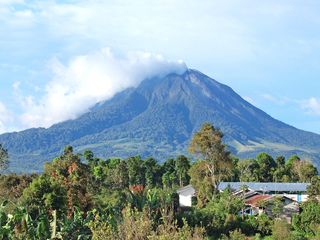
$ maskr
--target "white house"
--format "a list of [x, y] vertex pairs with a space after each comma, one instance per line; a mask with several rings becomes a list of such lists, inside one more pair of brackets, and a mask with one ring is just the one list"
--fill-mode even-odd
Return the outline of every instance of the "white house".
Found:
[[196, 192], [194, 188], [190, 185], [189, 185], [187, 186], [186, 186], [177, 190], [177, 192], [179, 196], [179, 206], [182, 207], [191, 207], [192, 205], [192, 196], [193, 198], [196, 194]]

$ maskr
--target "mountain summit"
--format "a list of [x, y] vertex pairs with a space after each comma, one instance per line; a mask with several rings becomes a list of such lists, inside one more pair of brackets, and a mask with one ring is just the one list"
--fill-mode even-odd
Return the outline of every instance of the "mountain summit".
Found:
[[74, 120], [70, 120], [54, 125], [47, 129], [42, 128], [25, 130], [25, 131], [0, 135], [0, 141], [8, 149], [12, 159], [11, 170], [28, 172], [41, 170], [42, 163], [58, 155], [65, 145], [73, 145], [76, 151], [91, 149], [97, 155], [101, 157], [126, 157], [134, 155], [153, 156], [160, 161], [178, 154], [186, 154], [188, 145], [192, 135], [205, 122], [210, 122], [216, 127], [220, 128], [225, 135], [224, 140], [234, 154], [241, 157], [254, 157], [258, 152], [265, 151], [273, 155], [288, 155], [297, 154], [303, 157], [311, 159], [319, 166], [318, 154], [320, 153], [320, 135], [300, 130], [276, 120], [243, 99], [229, 87], [218, 82], [195, 70], [188, 70], [183, 75], [170, 74], [163, 78], [146, 79], [136, 88], [131, 88], [119, 93], [109, 100], [96, 105], [87, 113]]

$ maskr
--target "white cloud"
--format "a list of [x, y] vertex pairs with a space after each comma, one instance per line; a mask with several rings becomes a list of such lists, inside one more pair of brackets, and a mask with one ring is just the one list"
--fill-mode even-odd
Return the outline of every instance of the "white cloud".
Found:
[[313, 97], [310, 98], [306, 100], [302, 101], [301, 106], [307, 113], [314, 115], [320, 115], [320, 99]]
[[20, 4], [24, 3], [24, 0], [0, 0], [0, 5], [7, 5], [16, 4]]
[[34, 96], [26, 96], [23, 100], [23, 107], [25, 111], [21, 117], [22, 123], [25, 127], [48, 127], [55, 123], [74, 118], [88, 111], [90, 107], [99, 102], [111, 98], [116, 93], [129, 87], [136, 87], [143, 79], [159, 76], [163, 76], [173, 72], [180, 74], [186, 71], [186, 65], [181, 61], [174, 62], [166, 60], [163, 56], [144, 52], [131, 52], [122, 57], [116, 56], [108, 47], [98, 52], [92, 54], [74, 57], [68, 64], [64, 65], [56, 58], [51, 65], [54, 75], [53, 79], [45, 86], [45, 95], [36, 101]]
[[266, 93], [264, 94], [262, 94], [261, 97], [266, 100], [273, 103], [274, 104], [278, 105], [283, 106], [289, 103], [296, 103], [296, 101], [287, 97], [283, 97], [283, 96], [281, 97], [273, 95]]
[[0, 102], [0, 133], [1, 133], [5, 132], [9, 130], [8, 123], [12, 120], [12, 116], [10, 112], [9, 112], [7, 108], [4, 104], [5, 103]]

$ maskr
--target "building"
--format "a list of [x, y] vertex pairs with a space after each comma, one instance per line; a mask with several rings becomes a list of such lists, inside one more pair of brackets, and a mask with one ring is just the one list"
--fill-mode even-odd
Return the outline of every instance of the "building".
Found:
[[[246, 215], [259, 215], [263, 213], [264, 213], [273, 218], [276, 217], [274, 211], [273, 213], [274, 203], [276, 201], [280, 201], [282, 206], [282, 211], [279, 215], [280, 218], [285, 219], [289, 222], [291, 221], [291, 218], [293, 214], [299, 213], [300, 208], [298, 202], [289, 198], [285, 196], [276, 196], [268, 195], [259, 194], [251, 196], [244, 200], [245, 204], [244, 213]], [[238, 213], [242, 215], [242, 212]]]
[[179, 196], [179, 206], [182, 207], [191, 207], [192, 205], [192, 199], [195, 195], [196, 197], [196, 192], [192, 185], [187, 185], [189, 186], [186, 186], [177, 190], [177, 192]]
[[259, 194], [275, 196], [284, 196], [298, 202], [304, 202], [308, 199], [307, 191], [307, 187], [311, 184], [307, 183], [271, 183], [249, 182], [221, 182], [219, 186], [219, 190], [222, 191], [228, 188], [230, 188], [236, 195], [241, 194], [244, 189], [246, 189], [246, 194]]
[[[307, 192], [307, 187], [311, 184], [307, 183], [271, 183], [249, 182], [221, 182], [219, 185], [219, 190], [222, 191], [228, 188], [230, 188], [234, 195], [237, 195], [242, 197], [246, 200], [254, 197], [260, 195], [267, 196], [271, 198], [277, 196], [284, 197], [298, 203], [306, 201], [308, 197]], [[181, 207], [192, 207], [192, 197], [196, 196], [196, 192], [194, 188], [190, 185], [179, 189], [177, 192], [179, 196], [179, 203]], [[260, 196], [255, 198], [261, 198]]]

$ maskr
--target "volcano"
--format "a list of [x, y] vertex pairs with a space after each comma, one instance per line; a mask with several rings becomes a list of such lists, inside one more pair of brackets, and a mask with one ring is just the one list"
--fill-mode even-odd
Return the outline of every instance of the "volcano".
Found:
[[88, 149], [92, 150], [98, 157], [127, 157], [139, 154], [143, 157], [152, 156], [161, 161], [179, 154], [187, 154], [187, 148], [193, 133], [198, 130], [204, 122], [210, 122], [224, 133], [224, 141], [228, 146], [232, 153], [241, 158], [253, 157], [260, 152], [266, 152], [274, 156], [280, 155], [289, 156], [297, 153], [301, 158], [311, 159], [319, 168], [320, 135], [298, 129], [275, 119], [243, 99], [229, 87], [220, 83], [198, 71], [189, 69], [183, 74], [170, 74], [161, 78], [146, 79], [137, 88], [131, 88], [117, 94], [111, 99], [97, 104], [79, 118], [56, 124], [47, 129], [43, 128], [30, 129], [20, 132], [8, 133], [0, 135], [0, 141], [9, 151], [11, 158], [10, 170], [17, 172], [40, 172], [44, 162], [58, 156], [66, 145], [72, 145], [77, 153]]

